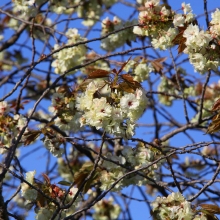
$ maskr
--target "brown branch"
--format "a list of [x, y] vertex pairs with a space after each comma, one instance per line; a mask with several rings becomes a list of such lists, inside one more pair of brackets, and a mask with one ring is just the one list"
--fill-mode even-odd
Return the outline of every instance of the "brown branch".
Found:
[[[14, 35], [9, 39], [1, 45], [0, 46], [0, 52], [1, 52], [6, 49], [13, 45], [18, 39], [24, 30], [26, 29], [27, 25], [28, 24], [22, 23], [19, 27]], [[2, 11], [0, 8], [0, 12]]]

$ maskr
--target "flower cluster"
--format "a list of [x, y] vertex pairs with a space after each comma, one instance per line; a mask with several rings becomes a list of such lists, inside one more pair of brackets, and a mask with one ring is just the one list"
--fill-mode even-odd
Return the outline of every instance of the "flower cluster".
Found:
[[95, 213], [94, 211], [93, 218], [95, 220], [103, 220], [114, 219], [118, 219], [118, 217], [120, 213], [121, 210], [119, 205], [115, 204], [113, 204], [113, 198], [111, 197], [107, 200], [102, 200], [95, 204], [94, 207], [93, 206]]
[[[122, 176], [126, 173], [126, 169], [119, 165], [123, 165], [130, 168], [135, 170], [145, 166], [149, 165], [156, 159], [160, 156], [160, 152], [150, 147], [146, 147], [140, 143], [134, 148], [121, 146], [120, 151], [121, 156], [113, 155], [110, 152], [106, 154], [108, 160], [104, 160], [102, 167], [106, 168], [101, 173], [100, 179], [101, 183], [101, 189], [106, 190], [111, 187], [115, 180]], [[117, 191], [122, 189], [122, 188], [133, 184], [141, 186], [149, 183], [148, 179], [144, 177], [146, 176], [155, 180], [157, 179], [156, 175], [154, 171], [158, 169], [163, 161], [153, 165], [142, 171], [139, 171], [139, 174], [135, 174], [128, 176], [122, 180], [115, 186], [113, 190]]]
[[220, 63], [220, 59], [218, 55], [220, 50], [218, 43], [219, 36], [220, 32], [220, 21], [219, 23], [220, 11], [217, 9], [212, 15], [212, 19], [210, 23], [211, 26], [209, 30], [205, 31], [200, 29], [196, 23], [194, 14], [192, 12], [190, 4], [182, 3], [183, 14], [177, 14], [168, 6], [163, 6], [159, 4], [161, 0], [148, 0], [145, 4], [145, 10], [139, 13], [139, 20], [140, 26], [134, 28], [133, 32], [138, 35], [144, 36], [148, 36], [151, 38], [151, 42], [154, 48], [158, 48], [164, 50], [174, 45], [178, 45], [179, 49], [179, 53], [183, 52], [189, 55], [189, 59], [190, 63], [194, 66], [195, 70], [200, 73], [204, 73], [210, 69], [217, 70]]
[[65, 141], [64, 138], [60, 135], [59, 135], [51, 129], [45, 134], [45, 138], [42, 139], [46, 148], [46, 149], [50, 151], [54, 157], [61, 157], [63, 154], [64, 150], [65, 149], [61, 148], [62, 143], [63, 145]]
[[197, 211], [193, 208], [192, 207], [191, 203], [185, 200], [181, 193], [177, 192], [178, 193], [172, 193], [167, 197], [157, 197], [155, 201], [151, 203], [153, 214], [154, 215], [156, 219], [161, 220], [167, 219], [172, 220], [179, 220], [183, 219], [188, 220], [205, 220], [207, 219], [204, 214], [198, 215], [197, 216]]
[[[36, 209], [36, 214], [35, 219], [38, 220], [46, 220], [51, 219], [57, 207], [52, 203], [49, 204], [49, 205], [45, 207], [41, 207], [38, 209]], [[79, 200], [78, 198], [71, 207], [67, 209], [63, 212], [60, 215], [56, 216], [55, 220], [63, 219], [64, 218], [68, 215], [69, 215], [75, 211], [75, 205], [76, 207], [79, 203], [78, 204]], [[65, 202], [67, 203], [71, 201], [71, 200], [75, 195], [75, 194], [78, 190], [79, 189], [73, 187], [70, 189]], [[56, 192], [56, 190], [63, 192], [60, 188], [54, 185], [52, 186], [54, 187], [50, 189], [55, 192]], [[63, 195], [59, 197], [61, 197], [65, 194], [61, 194]], [[58, 196], [57, 194], [56, 196]]]
[[123, 69], [127, 72], [131, 71], [131, 75], [133, 75], [135, 80], [138, 82], [142, 82], [148, 79], [150, 73], [154, 71], [154, 69], [151, 64], [146, 64], [147, 62], [146, 60], [142, 59], [141, 62], [138, 62], [134, 60], [130, 60]]
[[[21, 193], [22, 197], [23, 197], [28, 201], [35, 201], [37, 197], [37, 191], [29, 186], [28, 184], [24, 183], [22, 183], [21, 186]], [[31, 171], [26, 173], [26, 177], [25, 180], [31, 184], [33, 185], [34, 183], [34, 177], [36, 173], [36, 171]]]
[[[53, 55], [54, 59], [55, 59], [52, 63], [52, 67], [56, 68], [55, 69], [55, 73], [60, 74], [61, 74], [78, 65], [82, 64], [85, 59], [87, 49], [86, 48], [85, 44], [81, 44], [81, 45], [69, 47], [69, 48], [62, 49], [58, 52]], [[73, 44], [87, 40], [79, 35], [77, 29], [69, 29], [66, 33], [67, 39], [68, 37], [67, 45]], [[54, 50], [56, 50], [60, 48], [61, 47], [57, 44], [54, 45]], [[73, 73], [73, 72], [74, 71], [70, 72]]]
[[[29, 17], [30, 17], [34, 18], [33, 22], [42, 26], [51, 26], [52, 22], [52, 20], [48, 18], [43, 16], [43, 14], [38, 12], [38, 6], [45, 2], [43, 1], [45, 0], [29, 0], [31, 1], [23, 0], [14, 0], [13, 3], [13, 14], [17, 17], [25, 20]], [[43, 28], [38, 26], [34, 26], [36, 27], [32, 29], [32, 32], [34, 37], [43, 41], [48, 39], [51, 35], [51, 32], [48, 31], [47, 28]], [[7, 26], [17, 31], [17, 27], [22, 23], [20, 21], [11, 17], [10, 17], [7, 22]], [[30, 28], [29, 26], [26, 30], [30, 33]], [[55, 28], [55, 26], [52, 27]]]
[[[36, 208], [35, 210], [36, 214], [35, 219], [40, 219], [38, 220], [47, 219], [45, 220], [50, 219], [53, 215], [56, 209], [56, 205], [45, 197], [42, 197], [38, 192], [38, 191], [32, 188], [26, 183], [21, 183], [21, 195], [24, 200], [25, 200], [25, 204], [27, 204], [31, 202], [36, 204]], [[25, 180], [35, 187], [42, 191], [44, 194], [53, 199], [59, 201], [64, 198], [66, 191], [55, 184], [51, 184], [49, 178], [46, 174], [42, 174], [45, 180], [45, 182], [40, 182], [35, 180], [34, 177], [36, 173], [36, 171], [31, 171], [26, 173], [26, 177]], [[78, 190], [78, 188], [72, 187], [68, 190], [68, 194], [65, 198], [65, 203], [69, 203], [75, 195]], [[80, 201], [80, 198], [77, 198], [73, 205], [68, 209], [63, 212], [62, 211], [61, 217], [65, 217], [67, 213], [73, 211]], [[55, 218], [60, 220], [60, 217]]]
[[[77, 13], [79, 17], [84, 18], [84, 21], [81, 23], [86, 26], [91, 26], [95, 24], [100, 18], [100, 17], [102, 14], [102, 8], [104, 5], [107, 9], [108, 8], [117, 1], [115, 0], [107, 0], [101, 1], [103, 2], [99, 4], [96, 0], [91, 0], [87, 2], [86, 2], [78, 7], [77, 8]], [[80, 2], [79, 0], [77, 1]]]
[[96, 127], [96, 129], [103, 129], [107, 132], [119, 136], [127, 137], [128, 138], [134, 135], [135, 121], [138, 120], [143, 113], [146, 107], [147, 103], [146, 96], [141, 88], [137, 89], [134, 93], [129, 93], [115, 89], [113, 90], [107, 85], [105, 81], [101, 80], [96, 80], [89, 83], [85, 91], [77, 96], [76, 101], [76, 107], [79, 112], [81, 112], [82, 116], [80, 119], [81, 126], [88, 125]]
[[[101, 42], [101, 46], [104, 50], [109, 51], [113, 51], [117, 48], [121, 47], [122, 46], [127, 42], [129, 44], [133, 39], [134, 41], [136, 37], [135, 35], [132, 31], [131, 29], [128, 29], [124, 30], [114, 34], [112, 34], [106, 38], [102, 39]], [[115, 17], [114, 17], [112, 22], [107, 16], [102, 22], [102, 35], [105, 35], [113, 31], [118, 30], [126, 26], [128, 26], [136, 23], [135, 20], [134, 20], [130, 22], [122, 23], [122, 22], [119, 18]]]
[[[160, 103], [164, 104], [165, 105], [170, 106], [172, 105], [172, 101], [176, 99], [175, 98], [174, 96], [179, 94], [179, 92], [176, 87], [175, 87], [171, 81], [163, 77], [162, 76], [160, 83], [158, 87], [158, 92], [165, 93], [165, 94], [158, 94], [158, 96]], [[168, 95], [165, 95], [166, 93]]]
[[[41, 30], [43, 29], [41, 28], [36, 27], [32, 30], [34, 38], [40, 39], [40, 40], [44, 41], [48, 40], [51, 35], [51, 34], [47, 29], [46, 27], [45, 30]], [[49, 18], [44, 17], [42, 14], [37, 14], [35, 17], [34, 22], [37, 24], [43, 25], [47, 27], [49, 27], [55, 29], [56, 27], [57, 26], [52, 26], [52, 20]], [[30, 32], [30, 28], [26, 29]], [[50, 27], [51, 26], [53, 27]]]
[[[50, 7], [52, 11], [58, 14], [70, 14], [74, 12], [74, 9], [77, 14], [79, 18], [83, 18], [83, 20], [82, 24], [86, 26], [91, 26], [95, 24], [100, 18], [103, 12], [103, 7], [108, 8], [109, 8], [117, 1], [115, 0], [103, 0], [102, 2], [98, 2], [95, 0], [91, 0], [87, 2], [83, 2], [79, 0], [69, 1], [71, 0], [65, 0], [61, 1], [57, 0], [52, 0], [51, 3]], [[73, 7], [77, 5], [79, 7]]]
[[63, 86], [64, 87], [59, 87], [52, 97], [52, 106], [48, 108], [52, 113], [57, 115], [57, 117], [55, 120], [56, 126], [58, 126], [61, 130], [68, 131], [78, 131], [80, 128], [79, 118], [82, 117], [80, 113], [76, 111], [74, 93], [71, 92], [67, 87]]
[[178, 98], [178, 96], [182, 96], [181, 90], [180, 90], [179, 86], [181, 87], [185, 98], [194, 96], [198, 95], [196, 92], [195, 87], [192, 82], [192, 79], [187, 77], [187, 75], [186, 71], [182, 68], [178, 68], [177, 70], [177, 74], [173, 74], [170, 78], [168, 77], [161, 77], [160, 84], [159, 84], [157, 89], [158, 93], [159, 102], [165, 105], [170, 106], [173, 104], [173, 100], [179, 99]]
[[197, 72], [204, 73], [208, 70], [211, 69], [217, 70], [218, 66], [219, 66], [220, 62], [219, 56], [217, 54], [218, 48], [216, 48], [215, 44], [210, 44], [210, 43], [213, 39], [209, 31], [199, 30], [199, 27], [196, 25], [190, 24], [186, 29], [183, 34], [183, 36], [186, 40], [185, 45], [187, 46], [186, 47], [183, 52], [189, 54], [189, 60], [190, 62], [194, 67]]
[[210, 31], [211, 34], [213, 38], [219, 40], [220, 38], [220, 10], [217, 8], [215, 12], [211, 14], [212, 19], [210, 23], [211, 24]]
[[29, 1], [23, 0], [14, 0], [13, 3], [14, 3], [14, 7], [13, 8], [14, 12], [21, 12], [21, 16], [24, 18], [26, 18], [28, 16], [32, 16], [34, 17], [36, 15], [37, 11], [33, 4], [36, 2], [38, 5], [38, 3], [42, 3], [44, 1], [40, 0], [33, 0]]
[[174, 27], [172, 27], [172, 19], [174, 15], [174, 12], [168, 6], [164, 6], [160, 5], [160, 0], [154, 0], [152, 1], [147, 1], [145, 4], [145, 10], [140, 12], [139, 15], [139, 20], [140, 26], [136, 26], [133, 31], [135, 34], [143, 36], [147, 36], [151, 37], [152, 41], [152, 45], [156, 48], [158, 48], [164, 50], [171, 46], [172, 46], [172, 41], [178, 33], [178, 30]]
[[78, 153], [79, 152], [73, 151], [68, 155], [68, 159], [69, 163], [68, 165], [62, 157], [58, 158], [57, 163], [58, 161], [58, 171], [60, 175], [64, 180], [68, 181], [72, 181], [72, 175], [69, 170], [68, 168], [71, 167], [71, 171], [72, 169], [73, 173], [75, 173], [80, 170], [80, 169], [82, 166], [82, 161]]
[[75, 1], [67, 0], [61, 0], [63, 1], [57, 0], [51, 0], [50, 3], [50, 7], [51, 11], [55, 12], [57, 14], [69, 14], [73, 12], [74, 10], [73, 5], [74, 7]]
[[[17, 137], [17, 136], [21, 130], [26, 124], [27, 120], [23, 115], [19, 115], [17, 114], [12, 117], [9, 113], [9, 106], [7, 102], [5, 101], [1, 102], [0, 103], [0, 146], [1, 148], [0, 153], [3, 154], [7, 152], [7, 147], [10, 147], [12, 139]], [[21, 142], [24, 141], [24, 135], [21, 140]], [[28, 130], [28, 127], [25, 132], [25, 134]]]
[[[207, 89], [206, 90], [204, 96], [203, 103], [202, 116], [203, 118], [208, 117], [212, 115], [212, 113], [210, 110], [213, 104], [213, 101], [217, 101], [219, 99], [220, 93], [220, 81], [219, 79], [218, 83], [213, 83], [205, 88]], [[196, 103], [200, 104], [203, 85], [202, 83], [198, 83], [195, 87], [194, 92], [194, 96], [197, 96]], [[198, 121], [199, 113], [198, 111], [198, 113], [193, 117], [192, 122], [196, 122]], [[197, 109], [199, 110], [199, 105], [198, 105]]]

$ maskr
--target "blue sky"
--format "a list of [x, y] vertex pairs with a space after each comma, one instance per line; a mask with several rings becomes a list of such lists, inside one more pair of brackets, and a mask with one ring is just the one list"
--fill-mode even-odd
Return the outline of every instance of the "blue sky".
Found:
[[[31, 152], [34, 152], [29, 156], [25, 157], [22, 161], [22, 166], [28, 171], [37, 170], [37, 173], [36, 177], [42, 178], [41, 173], [45, 172], [46, 162], [48, 160], [48, 156], [40, 141], [36, 143], [27, 147], [23, 147], [21, 150], [21, 157]], [[132, 219], [150, 219], [149, 211], [145, 203], [143, 202], [132, 201], [130, 206], [131, 210]], [[126, 21], [130, 15], [132, 13], [133, 9], [127, 6], [123, 6], [120, 2], [111, 9], [115, 12], [115, 14]], [[191, 4], [193, 11], [197, 16], [203, 14], [203, 9], [204, 5], [202, 0], [193, 0], [186, 2]], [[184, 122], [182, 103], [180, 101], [175, 103], [173, 107], [169, 108], [169, 112], [175, 116], [180, 115], [180, 121]], [[176, 136], [171, 140], [171, 144], [176, 146], [182, 146], [189, 143], [189, 142], [183, 134], [181, 134]], [[138, 133], [137, 137], [147, 139], [148, 141], [152, 141], [152, 135], [147, 133], [152, 130], [149, 129], [147, 131], [146, 128], [141, 127], [138, 129]], [[132, 187], [128, 187], [123, 190], [123, 193], [132, 197], [141, 198], [139, 191], [135, 189], [132, 195], [131, 192]], [[210, 140], [208, 136], [204, 135], [200, 132], [193, 132], [195, 141], [201, 141]], [[219, 2], [215, 0], [207, 0], [208, 11], [211, 11], [216, 8], [220, 6]], [[172, 8], [177, 10], [181, 8], [182, 1], [176, 0], [170, 0], [168, 1]], [[140, 121], [149, 122], [147, 123], [153, 122], [152, 117], [152, 113], [150, 112], [142, 117]], [[12, 86], [5, 87], [3, 86], [0, 90], [1, 97], [3, 96], [11, 90]], [[204, 16], [199, 17], [199, 24], [201, 28], [206, 28]], [[101, 49], [99, 50], [96, 48], [99, 48], [99, 42], [93, 42], [87, 46], [94, 47], [101, 53], [104, 53]], [[80, 21], [72, 23], [71, 27], [82, 28]], [[46, 101], [41, 104], [39, 108], [44, 108], [47, 110], [48, 104], [49, 106], [49, 101]], [[193, 72], [193, 69], [191, 65], [185, 65], [184, 67], [186, 71]], [[48, 168], [51, 168], [55, 162], [55, 160], [52, 155], [50, 157], [51, 163]], [[96, 32], [92, 32], [94, 33], [88, 35], [88, 39], [93, 39], [91, 38], [97, 37]], [[9, 30], [5, 32], [5, 39], [6, 39], [13, 33]], [[28, 35], [22, 35], [18, 42], [23, 42]], [[24, 57], [30, 57], [31, 55], [29, 51], [30, 50], [26, 50]], [[47, 63], [44, 63], [38, 66], [42, 68], [47, 68]], [[168, 52], [161, 52], [161, 56], [169, 56]], [[33, 108], [33, 102], [32, 102], [25, 107], [27, 108]], [[0, 6], [4, 5], [8, 1], [4, 0], [1, 0]], [[98, 23], [93, 27], [99, 29], [101, 28], [100, 23]], [[44, 45], [41, 43], [37, 43], [37, 49], [42, 47]], [[105, 18], [107, 14], [111, 19], [113, 15], [109, 13], [107, 13], [102, 17]], [[16, 97], [18, 93], [16, 93], [7, 100], [9, 100]], [[33, 219], [33, 213], [27, 219]], [[138, 42], [131, 45], [135, 46], [138, 45], [140, 46]], [[138, 13], [133, 17], [138, 19]], [[49, 54], [49, 49], [44, 52]], [[15, 48], [19, 50], [19, 45]], [[174, 54], [178, 53], [174, 49]], [[37, 75], [41, 72], [36, 71]], [[58, 26], [58, 27], [62, 28], [62, 25]], [[56, 182], [60, 179], [58, 178], [55, 182]], [[152, 199], [151, 196], [147, 198]], [[129, 2], [135, 2], [133, 1], [126, 1]], [[193, 116], [190, 111], [191, 117]], [[52, 41], [51, 44], [55, 44]], [[54, 75], [52, 79], [55, 79]], [[82, 33], [84, 31], [79, 31]], [[120, 48], [118, 51], [122, 50]]]

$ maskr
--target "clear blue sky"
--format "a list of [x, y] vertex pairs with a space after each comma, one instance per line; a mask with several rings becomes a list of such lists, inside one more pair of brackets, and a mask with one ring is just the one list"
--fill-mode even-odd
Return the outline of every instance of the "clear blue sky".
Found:
[[[21, 150], [21, 156], [22, 156], [29, 152], [34, 152], [30, 157], [26, 157], [22, 162], [22, 166], [28, 171], [37, 170], [36, 178], [41, 177], [41, 173], [46, 171], [45, 170], [47, 158], [48, 160], [47, 155], [41, 145], [40, 141], [28, 147], [23, 147]], [[150, 219], [149, 211], [145, 203], [143, 202], [132, 201], [130, 206], [131, 210], [132, 219], [139, 220]], [[118, 4], [113, 8], [115, 12], [121, 19], [127, 20], [132, 11], [132, 8], [123, 6], [122, 4]], [[197, 16], [203, 14], [203, 0], [193, 0], [186, 2], [191, 4], [193, 11]], [[182, 120], [184, 120], [182, 107], [182, 103], [178, 102], [169, 110], [171, 114], [176, 115], [182, 115]], [[188, 143], [184, 135], [178, 135], [172, 139], [172, 145], [174, 142], [176, 146], [182, 146]], [[210, 11], [220, 6], [220, 2], [216, 0], [207, 0], [208, 9]], [[177, 10], [181, 8], [182, 1], [176, 0], [170, 0], [168, 1], [172, 8]], [[139, 128], [137, 137], [148, 139], [145, 128]], [[208, 140], [208, 136], [205, 136], [200, 133], [195, 132], [195, 136], [194, 137], [196, 141]], [[3, 86], [0, 90], [0, 97], [6, 94], [11, 90], [11, 86], [6, 88]], [[199, 18], [199, 24], [201, 28], [206, 28], [204, 16]], [[140, 120], [150, 122], [152, 115], [148, 113]], [[136, 188], [134, 192], [131, 196], [136, 198], [143, 199]], [[123, 194], [129, 195], [132, 187], [123, 189]], [[194, 71], [190, 65], [186, 65], [185, 68], [188, 71]], [[50, 102], [45, 102], [40, 105], [46, 109], [49, 103]], [[97, 37], [95, 33], [88, 36], [89, 40], [90, 39]], [[1, 0], [0, 6], [4, 5], [8, 1], [4, 0]], [[74, 27], [82, 27], [80, 23], [74, 23]], [[12, 32], [8, 31], [5, 36], [6, 40], [11, 33]], [[27, 219], [29, 220], [33, 219], [33, 212]], [[100, 44], [96, 42], [91, 44], [92, 47]], [[32, 108], [34, 103], [30, 103], [27, 107]], [[100, 28], [100, 22], [94, 27], [96, 28]], [[30, 57], [31, 55], [28, 51], [25, 57]], [[170, 56], [167, 54], [162, 52], [162, 56]], [[16, 93], [11, 97], [15, 98], [18, 93]], [[51, 161], [55, 161], [52, 155], [51, 157]], [[42, 44], [38, 44], [37, 47], [42, 47]], [[19, 41], [22, 42], [25, 40], [21, 38]], [[151, 141], [151, 134], [148, 141]], [[109, 14], [110, 19], [113, 16]], [[129, 2], [135, 2], [133, 1], [126, 1]], [[138, 17], [136, 14], [136, 20]], [[102, 53], [101, 49], [99, 53]], [[12, 99], [10, 97], [8, 100]], [[41, 64], [41, 66], [45, 64]], [[25, 35], [22, 36], [25, 37]]]

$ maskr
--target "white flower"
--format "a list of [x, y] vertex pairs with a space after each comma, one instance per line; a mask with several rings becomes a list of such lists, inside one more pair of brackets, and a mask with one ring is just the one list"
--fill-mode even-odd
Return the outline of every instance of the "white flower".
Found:
[[197, 211], [193, 212], [193, 211], [191, 207], [191, 203], [185, 200], [185, 199], [179, 192], [175, 193], [174, 192], [167, 197], [157, 197], [155, 201], [151, 204], [153, 208], [153, 212], [157, 215], [159, 220], [165, 219], [168, 215], [169, 217], [169, 219], [173, 219], [180, 220], [184, 219], [185, 220], [192, 220], [195, 215]]
[[186, 43], [185, 43], [187, 47], [184, 51], [186, 53], [192, 53], [196, 52], [201, 51], [201, 49], [207, 46], [212, 39], [212, 37], [209, 33], [204, 31], [205, 30], [199, 31], [199, 27], [196, 25], [194, 25], [190, 24], [184, 32], [182, 36], [186, 38]]
[[145, 7], [148, 8], [152, 8], [159, 5], [160, 4], [160, 0], [147, 0], [146, 4], [145, 2]]
[[180, 201], [180, 202], [184, 201], [184, 197], [183, 196], [180, 192], [175, 192], [177, 193], [172, 192], [167, 198], [168, 203], [169, 202], [176, 201]]
[[[137, 36], [133, 33], [132, 29], [127, 29], [114, 34], [113, 34], [102, 40], [101, 41], [101, 46], [104, 50], [111, 51], [112, 51], [121, 46], [127, 41], [131, 41], [135, 39], [136, 37]], [[138, 21], [132, 20], [134, 21], [129, 21], [125, 23], [122, 26], [122, 22], [116, 17], [114, 17], [113, 21], [110, 21], [109, 18], [104, 19], [102, 23], [102, 35], [106, 35], [105, 34], [110, 32], [113, 30], [117, 30], [123, 27], [123, 26], [127, 26], [135, 23]]]
[[213, 25], [210, 27], [210, 31], [213, 38], [215, 38], [219, 37], [220, 33], [220, 13], [219, 9], [215, 9], [217, 10], [215, 12], [211, 14], [212, 19], [210, 23], [211, 24]]
[[199, 33], [199, 27], [196, 25], [194, 25], [190, 24], [185, 31], [184, 30], [183, 37], [185, 37], [187, 40], [186, 44], [187, 43], [189, 44], [192, 40], [196, 39], [195, 38]]
[[60, 142], [56, 137], [51, 139], [50, 140], [47, 136], [44, 140], [45, 147], [52, 153], [54, 157], [61, 157], [63, 155], [64, 149], [62, 148], [60, 148], [61, 143]]
[[113, 173], [105, 171], [104, 170], [101, 174], [100, 180], [101, 182], [101, 186], [99, 187], [103, 190], [106, 190], [110, 188], [113, 183], [115, 182], [113, 177]]
[[172, 41], [178, 33], [177, 29], [175, 28], [169, 28], [164, 35], [160, 37], [157, 39], [158, 38], [153, 38], [153, 40], [151, 42], [154, 48], [158, 48], [162, 50], [166, 50], [167, 48], [172, 46], [173, 45]]
[[133, 29], [133, 33], [138, 35], [143, 36], [144, 34], [144, 32], [141, 27], [137, 26], [136, 25]]
[[35, 4], [35, 0], [29, 0], [27, 4], [30, 6], [33, 6], [31, 5]]
[[206, 71], [205, 66], [206, 68], [207, 61], [206, 59], [202, 54], [198, 53], [193, 53], [195, 54], [190, 54], [190, 63], [194, 66], [195, 70], [196, 71], [202, 73], [204, 73]]
[[71, 198], [73, 198], [77, 192], [78, 190], [78, 188], [74, 187], [73, 187], [69, 190], [69, 192], [68, 196]]
[[3, 115], [8, 113], [10, 109], [7, 102], [6, 101], [2, 101], [1, 103], [0, 101], [0, 115]]
[[27, 121], [27, 120], [23, 115], [19, 115], [17, 114], [15, 115], [14, 116], [14, 120], [18, 121], [17, 122], [17, 123], [16, 127], [20, 130], [26, 125]]
[[211, 61], [213, 60], [208, 60], [207, 63], [207, 65], [206, 65], [208, 69], [216, 70], [217, 72], [217, 70], [220, 65], [220, 60], [215, 60]]
[[208, 46], [209, 43], [212, 39], [211, 35], [207, 32], [206, 32], [203, 30], [199, 32], [199, 36], [197, 40], [197, 45], [203, 47]]
[[183, 27], [184, 26], [185, 18], [180, 14], [176, 14], [174, 17], [173, 23], [175, 27]]
[[26, 173], [26, 180], [31, 184], [35, 183], [34, 182], [34, 177], [36, 173], [35, 169], [34, 171], [30, 171]]
[[147, 65], [148, 64], [143, 64], [141, 63], [137, 65], [134, 71], [135, 76], [134, 79], [135, 80], [139, 82], [143, 82], [145, 80], [149, 77], [149, 72], [152, 72], [153, 70], [153, 68], [152, 67]]
[[125, 138], [129, 138], [128, 139], [132, 137], [133, 135], [134, 137], [135, 131], [134, 133], [135, 129], [135, 123], [133, 121], [129, 120], [128, 119], [126, 124], [127, 126], [125, 133]]
[[185, 4], [185, 3], [184, 1], [181, 5], [182, 7], [183, 12], [184, 10], [184, 14], [188, 14], [186, 13], [192, 12], [190, 4]]
[[[53, 55], [53, 57], [56, 59], [52, 62], [51, 66], [55, 68], [55, 73], [59, 74], [63, 73], [68, 70], [78, 65], [83, 64], [81, 63], [85, 60], [85, 56], [87, 51], [86, 45], [79, 45], [72, 47], [63, 49]], [[67, 44], [74, 44], [78, 42], [81, 42], [86, 40], [86, 38], [81, 37], [78, 33], [77, 29], [69, 29], [66, 33], [69, 38]], [[54, 50], [58, 49], [61, 47], [57, 44], [54, 45]], [[74, 72], [70, 72], [69, 74], [72, 73]]]
[[132, 109], [136, 109], [138, 107], [139, 103], [139, 102], [136, 98], [136, 97], [133, 93], [129, 93], [127, 94], [126, 94], [121, 98], [120, 103], [121, 109], [125, 112], [127, 112]]
[[157, 210], [158, 207], [160, 207], [160, 205], [164, 202], [166, 198], [164, 197], [157, 197], [154, 202], [151, 203], [152, 209], [153, 211]]
[[193, 21], [195, 19], [195, 15], [194, 14], [190, 12], [190, 13], [187, 14], [185, 18], [185, 22], [189, 23]]
[[220, 22], [220, 10], [217, 8], [215, 12], [211, 14], [212, 20], [209, 22], [214, 25], [218, 25]]
[[111, 116], [114, 120], [115, 121], [123, 121], [123, 114], [120, 108], [112, 108], [112, 116]]
[[178, 30], [175, 28], [169, 28], [166, 33], [166, 36], [170, 38], [169, 41], [170, 41], [169, 45], [171, 45], [171, 41], [175, 38], [178, 33]]
[[[36, 200], [38, 194], [36, 190], [31, 188], [25, 189], [25, 187], [23, 187], [23, 182], [21, 185], [21, 192], [23, 193], [21, 193], [24, 198], [29, 201], [33, 201]], [[26, 183], [25, 185], [27, 185]]]
[[[34, 189], [30, 188], [29, 184], [23, 183], [21, 185], [21, 194], [26, 200], [33, 201], [37, 198], [37, 191]], [[34, 184], [34, 177], [36, 173], [35, 169], [34, 171], [30, 171], [26, 173], [26, 178], [24, 179], [30, 183], [30, 184]]]
[[113, 19], [114, 24], [117, 24], [121, 22], [121, 20], [116, 16], [114, 16]]
[[26, 17], [30, 15], [34, 17], [36, 15], [37, 11], [35, 7], [29, 7], [32, 6], [34, 2], [33, 0], [29, 1], [23, 0], [15, 0], [13, 1], [14, 5], [14, 11], [20, 11], [24, 14], [22, 15]]
[[93, 99], [93, 102], [92, 107], [96, 113], [96, 116], [100, 118], [109, 117], [111, 115], [112, 107], [108, 104], [106, 99], [105, 97], [101, 97], [100, 99], [97, 98]]
[[78, 36], [78, 30], [75, 28], [72, 29], [71, 27], [70, 29], [68, 29], [67, 33], [66, 31], [66, 35], [68, 38], [72, 38]]
[[76, 106], [77, 110], [81, 111], [88, 110], [91, 108], [92, 104], [92, 96], [89, 96], [85, 94], [81, 95], [78, 95], [76, 99]]
[[169, 16], [170, 14], [170, 10], [168, 9], [164, 6], [163, 6], [160, 12], [163, 16]]
[[214, 44], [212, 44], [210, 45], [211, 49], [215, 50], [216, 49], [216, 45]]

